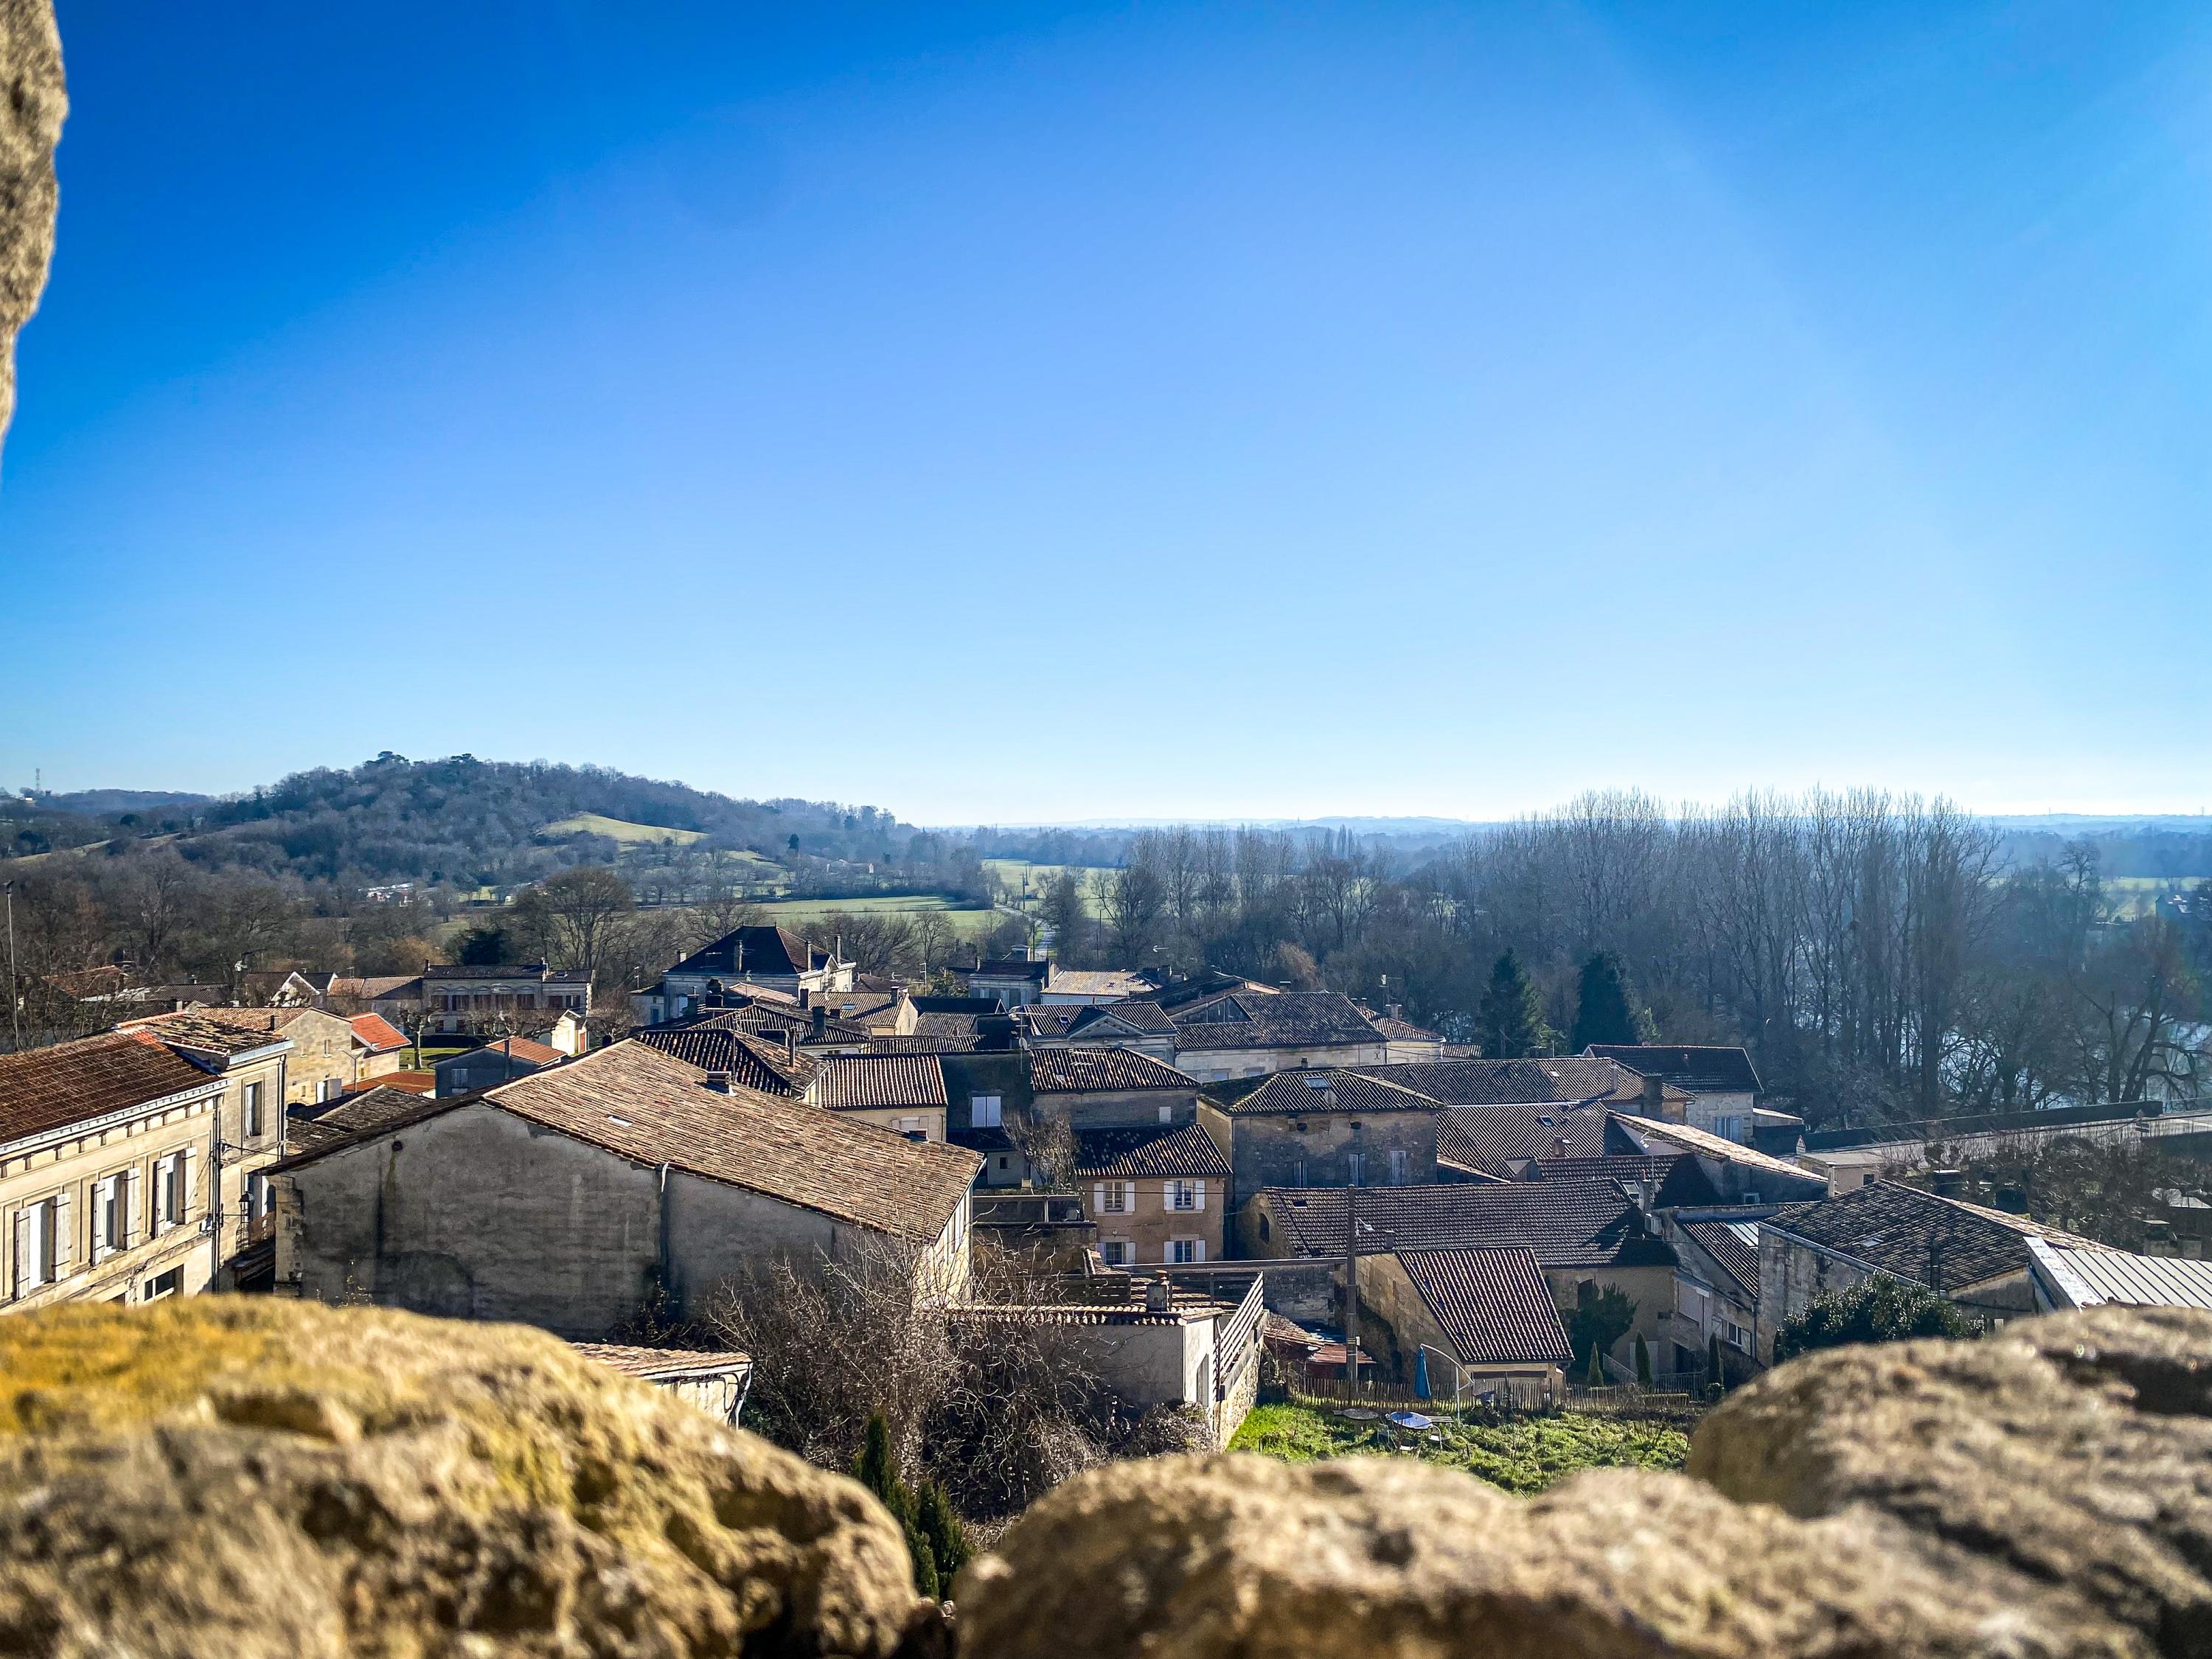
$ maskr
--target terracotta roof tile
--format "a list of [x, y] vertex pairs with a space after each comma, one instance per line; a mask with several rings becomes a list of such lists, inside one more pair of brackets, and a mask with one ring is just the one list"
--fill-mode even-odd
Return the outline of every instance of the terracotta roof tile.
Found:
[[949, 1103], [943, 1068], [932, 1054], [872, 1054], [825, 1057], [806, 1093], [810, 1103], [830, 1110], [909, 1107], [944, 1109]]
[[1124, 1048], [1102, 1048], [1037, 1051], [1030, 1057], [1030, 1084], [1034, 1093], [1140, 1091], [1196, 1091], [1194, 1079], [1143, 1053]]
[[153, 1039], [122, 1033], [112, 1033], [0, 1056], [0, 1143], [14, 1141], [216, 1083], [210, 1074]]
[[1074, 1174], [1078, 1179], [1159, 1177], [1186, 1179], [1227, 1179], [1232, 1171], [1213, 1142], [1195, 1123], [1179, 1126], [1086, 1130], [1077, 1132], [1078, 1156]]
[[[1355, 1188], [1363, 1250], [1490, 1248], [1529, 1248], [1545, 1267], [1643, 1265], [1671, 1262], [1673, 1253], [1662, 1242], [1645, 1237], [1638, 1208], [1612, 1180], [1584, 1180]], [[1302, 1255], [1340, 1256], [1345, 1249], [1348, 1195], [1346, 1188], [1268, 1188], [1256, 1195], [1272, 1226]]]
[[1466, 1364], [1547, 1363], [1564, 1365], [1572, 1358], [1571, 1347], [1535, 1254], [1525, 1248], [1477, 1249], [1400, 1251], [1397, 1259], [1417, 1291]]

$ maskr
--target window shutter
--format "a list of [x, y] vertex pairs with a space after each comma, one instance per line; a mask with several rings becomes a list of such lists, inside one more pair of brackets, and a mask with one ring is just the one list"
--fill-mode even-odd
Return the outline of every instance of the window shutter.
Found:
[[1202, 1264], [1206, 1260], [1204, 1239], [1192, 1241], [1192, 1261]]
[[93, 1258], [98, 1260], [105, 1249], [113, 1248], [114, 1241], [102, 1239], [100, 1233], [109, 1213], [109, 1194], [114, 1184], [114, 1177], [107, 1177], [94, 1182], [92, 1188], [93, 1218], [91, 1245]]
[[1105, 1211], [1105, 1187], [1103, 1182], [1094, 1184], [1094, 1214], [1103, 1214]]
[[72, 1215], [69, 1193], [64, 1192], [53, 1199], [54, 1211], [52, 1260], [49, 1279], [58, 1279], [66, 1274], [73, 1257]]
[[118, 1244], [127, 1247], [142, 1240], [148, 1236], [144, 1228], [144, 1178], [142, 1171], [132, 1170], [118, 1177], [122, 1183], [125, 1198], [123, 1214], [125, 1234]]
[[184, 1176], [179, 1204], [176, 1219], [180, 1223], [188, 1217], [194, 1205], [198, 1190], [198, 1171], [201, 1152], [198, 1147], [188, 1147], [185, 1152]]
[[1206, 1208], [1206, 1182], [1201, 1179], [1193, 1182], [1194, 1195], [1194, 1207], [1200, 1212]]
[[15, 1212], [14, 1233], [13, 1294], [17, 1298], [23, 1297], [31, 1286], [30, 1272], [33, 1256], [33, 1226], [39, 1212], [35, 1206], [27, 1206]]

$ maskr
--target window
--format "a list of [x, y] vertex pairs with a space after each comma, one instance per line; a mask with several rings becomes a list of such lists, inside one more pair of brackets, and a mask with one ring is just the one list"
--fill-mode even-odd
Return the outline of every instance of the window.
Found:
[[339, 1079], [329, 1078], [321, 1080], [319, 1085], [318, 1098], [324, 1103], [337, 1099], [343, 1091], [343, 1085]]
[[185, 1179], [186, 1158], [181, 1152], [157, 1161], [155, 1171], [155, 1228], [157, 1232], [179, 1224], [184, 1218], [185, 1201]]
[[1099, 1204], [1102, 1213], [1127, 1213], [1134, 1210], [1133, 1190], [1130, 1182], [1108, 1182], [1098, 1184]]
[[94, 1260], [125, 1248], [127, 1226], [128, 1175], [114, 1176], [94, 1183], [93, 1243]]
[[182, 1267], [173, 1267], [146, 1281], [141, 1297], [141, 1301], [151, 1301], [177, 1295], [181, 1290], [183, 1271]]
[[25, 1206], [15, 1212], [15, 1277], [14, 1293], [19, 1297], [59, 1279], [66, 1267], [68, 1238], [66, 1197], [58, 1195]]
[[1204, 1185], [1202, 1182], [1176, 1181], [1170, 1183], [1168, 1192], [1169, 1208], [1178, 1211], [1196, 1211], [1204, 1208]]
[[1721, 1322], [1722, 1335], [1726, 1343], [1741, 1351], [1748, 1352], [1750, 1347], [1750, 1333], [1747, 1328], [1723, 1318]]
[[273, 1212], [273, 1184], [265, 1174], [257, 1173], [248, 1176], [247, 1193], [249, 1218], [264, 1219]]
[[1188, 1264], [1202, 1263], [1205, 1258], [1203, 1241], [1194, 1238], [1177, 1238], [1169, 1242], [1164, 1260], [1169, 1264]]
[[257, 1138], [263, 1133], [263, 1084], [258, 1080], [243, 1085], [243, 1134], [248, 1138]]
[[1404, 1149], [1394, 1149], [1389, 1152], [1389, 1184], [1401, 1187], [1408, 1182], [1408, 1154]]
[[1158, 1107], [1158, 1121], [1162, 1124], [1168, 1124], [1173, 1122], [1174, 1110], [1172, 1103], [1164, 1103]]
[[994, 1094], [971, 1096], [970, 1126], [975, 1128], [1002, 1127], [1002, 1097]]
[[1133, 1263], [1133, 1249], [1130, 1240], [1102, 1240], [1101, 1250], [1103, 1260], [1110, 1267], [1127, 1267]]
[[1352, 1152], [1346, 1154], [1347, 1176], [1349, 1184], [1356, 1187], [1362, 1184], [1364, 1170], [1364, 1154], [1358, 1152]]

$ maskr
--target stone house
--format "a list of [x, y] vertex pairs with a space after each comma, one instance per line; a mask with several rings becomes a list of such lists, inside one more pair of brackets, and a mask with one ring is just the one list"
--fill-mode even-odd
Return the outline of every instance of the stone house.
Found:
[[[547, 1030], [566, 1012], [573, 1011], [588, 1018], [591, 993], [589, 975], [579, 970], [556, 970], [544, 963], [426, 965], [421, 979], [422, 1018], [428, 1029], [443, 1033]], [[385, 1012], [380, 1001], [374, 1011]]]
[[1880, 1274], [1928, 1288], [1990, 1329], [2038, 1311], [2028, 1242], [2039, 1238], [2089, 1251], [2107, 1247], [2018, 1217], [1881, 1179], [1838, 1196], [1784, 1206], [1759, 1223], [1757, 1348], [1760, 1361], [1771, 1363], [1775, 1332], [1824, 1292], [1850, 1288]]
[[149, 1034], [223, 1083], [217, 1109], [220, 1157], [209, 1200], [210, 1212], [218, 1218], [219, 1291], [264, 1285], [273, 1265], [273, 1194], [269, 1171], [283, 1154], [291, 1041], [281, 1033], [210, 1016], [246, 1014], [241, 1010], [200, 1010], [161, 1015], [118, 1028], [125, 1032]]
[[1114, 1048], [1054, 1049], [1030, 1053], [1026, 1058], [1030, 1091], [1035, 1112], [1060, 1120], [1077, 1130], [1182, 1124], [1194, 1121], [1198, 1085], [1188, 1075], [1139, 1051]]
[[1360, 1256], [1419, 1250], [1515, 1248], [1532, 1250], [1557, 1306], [1565, 1312], [1575, 1309], [1585, 1286], [1620, 1291], [1636, 1304], [1633, 1322], [1612, 1352], [1625, 1362], [1639, 1332], [1655, 1346], [1669, 1340], [1674, 1319], [1677, 1263], [1674, 1250], [1653, 1232], [1639, 1206], [1611, 1179], [1583, 1179], [1383, 1188], [1267, 1188], [1241, 1202], [1235, 1227], [1237, 1253], [1243, 1260], [1328, 1260], [1341, 1272], [1352, 1217], [1357, 1218]]
[[916, 1140], [942, 1142], [946, 1139], [947, 1092], [943, 1066], [935, 1055], [871, 1054], [831, 1057], [820, 1061], [802, 1097], [811, 1104]]
[[436, 1060], [431, 1068], [436, 1079], [434, 1093], [442, 1099], [494, 1086], [561, 1063], [567, 1057], [550, 1045], [526, 1037], [510, 1036]]
[[1218, 1261], [1223, 1256], [1229, 1165], [1213, 1142], [1194, 1122], [1083, 1129], [1077, 1132], [1078, 1156], [1073, 1179], [1088, 1218], [1097, 1227], [1097, 1247], [1107, 1266], [1127, 1268], [1142, 1264], [1191, 1265]]
[[1133, 1049], [1170, 1066], [1176, 1060], [1176, 1030], [1170, 1017], [1155, 1003], [1141, 1000], [1107, 1004], [1026, 1005], [1017, 1012], [1016, 1038], [1022, 1047], [1036, 1051], [1081, 1047], [1106, 1047]]
[[980, 1160], [942, 1142], [920, 1143], [800, 1101], [711, 1082], [705, 1073], [638, 1042], [626, 1041], [474, 1097], [422, 1103], [372, 1129], [299, 1154], [283, 1164], [277, 1291], [331, 1303], [356, 1296], [430, 1315], [533, 1323], [576, 1340], [608, 1340], [651, 1301], [678, 1321], [699, 1313], [716, 1287], [769, 1255], [811, 1262], [882, 1241], [913, 1251], [917, 1294], [955, 1294], [966, 1282], [969, 1187]]
[[1607, 1114], [1607, 1151], [1654, 1155], [1686, 1153], [1695, 1157], [1722, 1202], [1753, 1206], [1813, 1200], [1826, 1195], [1826, 1177], [1799, 1164], [1683, 1123], [1651, 1120], [1612, 1109]]
[[1692, 1127], [1741, 1144], [1753, 1143], [1762, 1084], [1747, 1051], [1741, 1047], [1638, 1044], [1593, 1044], [1585, 1052], [1589, 1057], [1613, 1060], [1638, 1075], [1683, 1092], [1688, 1098], [1686, 1122]]
[[1389, 1060], [1389, 1040], [1348, 998], [1334, 993], [1296, 994], [1236, 991], [1209, 998], [1170, 1013], [1176, 1029], [1176, 1066], [1205, 1083], [1253, 1077], [1297, 1067], [1380, 1066]]
[[1052, 969], [1048, 961], [1017, 957], [984, 959], [964, 976], [970, 996], [991, 1000], [1000, 1012], [1039, 1001]]
[[70, 1300], [143, 1302], [208, 1290], [218, 1277], [220, 1242], [204, 1224], [220, 1199], [210, 1179], [223, 1136], [217, 1112], [228, 1090], [225, 1079], [151, 1037], [112, 1033], [0, 1056], [0, 1310], [21, 1311]]
[[1358, 1257], [1362, 1351], [1375, 1357], [1379, 1374], [1410, 1386], [1425, 1368], [1431, 1392], [1438, 1399], [1536, 1407], [1558, 1403], [1564, 1396], [1565, 1370], [1573, 1352], [1553, 1294], [1534, 1254], [1525, 1247], [1401, 1250]]
[[1437, 1107], [1430, 1098], [1352, 1070], [1312, 1069], [1280, 1072], [1241, 1084], [1215, 1085], [1202, 1091], [1197, 1117], [1231, 1165], [1234, 1200], [1267, 1188], [1428, 1185], [1437, 1181]]
[[769, 924], [740, 927], [682, 959], [666, 970], [653, 988], [631, 994], [638, 1021], [653, 1024], [680, 1018], [700, 1010], [709, 991], [757, 985], [793, 998], [854, 991], [856, 964], [810, 943], [789, 929]]
[[1066, 1300], [1021, 1305], [997, 1304], [959, 1307], [955, 1317], [984, 1331], [1004, 1322], [1043, 1323], [1065, 1328], [1062, 1337], [1121, 1401], [1137, 1410], [1180, 1405], [1203, 1413], [1212, 1448], [1224, 1448], [1256, 1400], [1265, 1307], [1261, 1273], [1215, 1278], [1203, 1291], [1173, 1285], [1168, 1277], [1115, 1274], [1061, 1281], [1068, 1291]]
[[967, 1052], [937, 1055], [945, 1080], [947, 1097], [946, 1138], [951, 1143], [970, 1148], [981, 1160], [979, 1184], [995, 1188], [1018, 1187], [1030, 1176], [1027, 1162], [1007, 1130], [1008, 1122], [1018, 1123], [1032, 1109], [1028, 1056], [1018, 1052]]
[[1708, 1366], [1711, 1340], [1717, 1336], [1726, 1352], [1723, 1364], [1749, 1372], [1759, 1364], [1756, 1339], [1759, 1297], [1759, 1246], [1760, 1212], [1740, 1208], [1701, 1209], [1689, 1206], [1659, 1213], [1655, 1226], [1677, 1255], [1676, 1320], [1669, 1335], [1671, 1352], [1654, 1352], [1654, 1364], [1662, 1370], [1698, 1370]]
[[1116, 969], [1097, 970], [1068, 969], [1054, 964], [1037, 1000], [1048, 1006], [1093, 1006], [1110, 1004], [1151, 996], [1159, 989], [1159, 981], [1146, 972]]
[[410, 1042], [406, 1034], [381, 1016], [369, 1012], [349, 1016], [346, 1021], [352, 1033], [356, 1069], [356, 1083], [398, 1073], [405, 1062]]

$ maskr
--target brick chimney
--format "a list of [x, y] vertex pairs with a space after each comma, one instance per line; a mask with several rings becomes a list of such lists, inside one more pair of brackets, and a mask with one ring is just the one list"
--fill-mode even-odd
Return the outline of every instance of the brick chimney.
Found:
[[1643, 1078], [1642, 1100], [1644, 1115], [1654, 1118], [1663, 1117], [1663, 1082], [1658, 1076], [1647, 1075]]
[[826, 1034], [826, 1011], [818, 1002], [810, 1007], [810, 1039], [817, 1043], [823, 1041]]

